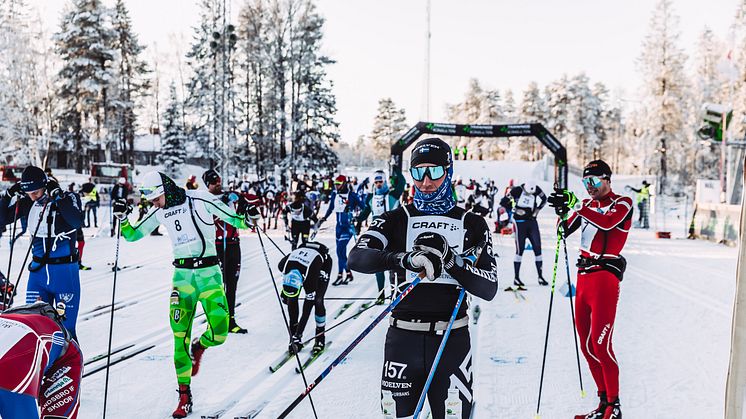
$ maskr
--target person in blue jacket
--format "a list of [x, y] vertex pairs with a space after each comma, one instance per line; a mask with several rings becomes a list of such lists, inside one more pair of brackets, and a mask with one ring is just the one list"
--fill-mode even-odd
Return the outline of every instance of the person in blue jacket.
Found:
[[[13, 224], [16, 204], [19, 208], [19, 217], [28, 216], [28, 229], [32, 235], [32, 262], [28, 265], [29, 275], [26, 297], [26, 304], [43, 301], [55, 307], [64, 306], [66, 318], [63, 324], [77, 341], [76, 326], [80, 300], [80, 283], [77, 247], [77, 232], [83, 221], [83, 212], [79, 196], [70, 192], [63, 192], [56, 180], [48, 178], [41, 168], [34, 166], [27, 166], [22, 173], [21, 181], [12, 186], [0, 196], [0, 225]], [[11, 200], [16, 195], [21, 196], [11, 205]]]
[[[338, 275], [336, 280], [331, 284], [334, 286], [346, 284], [353, 280], [352, 272], [347, 268], [347, 246], [349, 242], [355, 234], [354, 221], [354, 211], [358, 209], [362, 210], [363, 205], [360, 199], [356, 193], [352, 191], [345, 175], [340, 175], [335, 178], [334, 183], [335, 188], [330, 197], [330, 204], [324, 217], [320, 220], [319, 225], [326, 221], [333, 211], [336, 215], [336, 228], [335, 232], [336, 242], [336, 251], [338, 259]], [[346, 270], [347, 278], [342, 278]]]

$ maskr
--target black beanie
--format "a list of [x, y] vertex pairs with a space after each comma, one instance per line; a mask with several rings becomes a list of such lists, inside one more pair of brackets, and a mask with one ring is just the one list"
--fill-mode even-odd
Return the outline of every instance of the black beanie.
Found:
[[583, 177], [591, 176], [595, 176], [604, 177], [610, 179], [612, 174], [611, 169], [607, 163], [602, 160], [595, 160], [588, 163], [585, 167], [583, 171]]
[[29, 192], [41, 189], [45, 187], [48, 179], [47, 176], [41, 168], [34, 166], [27, 166], [23, 171], [21, 177], [21, 188], [23, 192]]
[[430, 163], [439, 166], [449, 166], [452, 164], [451, 149], [449, 145], [439, 138], [428, 138], [417, 143], [411, 153], [410, 165], [413, 167], [423, 163]]

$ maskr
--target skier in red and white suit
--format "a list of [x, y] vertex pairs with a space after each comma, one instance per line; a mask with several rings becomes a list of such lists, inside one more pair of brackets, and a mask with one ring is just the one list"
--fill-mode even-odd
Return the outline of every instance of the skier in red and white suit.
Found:
[[620, 285], [627, 262], [621, 255], [632, 221], [632, 200], [628, 197], [618, 195], [611, 191], [611, 168], [600, 159], [587, 164], [583, 173], [583, 183], [591, 198], [579, 202], [571, 191], [556, 190], [549, 198], [550, 204], [561, 218], [566, 219], [567, 236], [580, 228], [581, 232], [580, 255], [578, 261], [577, 297], [575, 303], [576, 324], [582, 349], [597, 387], [600, 400], [599, 406], [590, 413], [575, 416], [576, 419], [621, 419], [619, 396], [619, 369], [612, 345], [615, 318], [620, 291]]
[[64, 327], [56, 311], [44, 301], [16, 307], [0, 313], [0, 418], [13, 418], [38, 419], [41, 408], [41, 419], [74, 419], [78, 417], [80, 384], [82, 379], [83, 359], [79, 346]]

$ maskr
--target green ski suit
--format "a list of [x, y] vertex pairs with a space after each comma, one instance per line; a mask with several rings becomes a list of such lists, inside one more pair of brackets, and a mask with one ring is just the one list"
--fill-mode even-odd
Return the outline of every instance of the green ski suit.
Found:
[[207, 319], [207, 328], [200, 338], [200, 343], [206, 348], [222, 344], [227, 339], [229, 318], [221, 271], [218, 264], [198, 268], [178, 266], [186, 260], [197, 258], [202, 259], [212, 257], [216, 260], [215, 233], [213, 215], [237, 228], [244, 229], [249, 228], [249, 223], [243, 215], [238, 215], [216, 196], [204, 191], [179, 189], [175, 191], [166, 187], [167, 208], [160, 209], [153, 206], [140, 223], [132, 227], [126, 218], [122, 221], [121, 232], [126, 241], [135, 241], [147, 236], [161, 224], [166, 228], [173, 245], [174, 262], [173, 289], [170, 299], [170, 323], [174, 337], [174, 362], [179, 384], [189, 385], [191, 380], [192, 364], [190, 353], [191, 331], [196, 309], [197, 302], [201, 303]]

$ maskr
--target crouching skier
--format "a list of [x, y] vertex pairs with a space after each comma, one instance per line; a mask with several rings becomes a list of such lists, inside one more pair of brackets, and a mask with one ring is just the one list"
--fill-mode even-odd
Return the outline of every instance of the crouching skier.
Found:
[[[279, 262], [278, 267], [283, 274], [283, 284], [282, 299], [288, 306], [289, 319], [292, 336], [289, 348], [289, 353], [298, 353], [302, 348], [302, 335], [313, 308], [316, 324], [315, 335], [317, 335], [311, 354], [319, 353], [325, 349], [325, 335], [326, 309], [324, 303], [324, 297], [328, 287], [332, 266], [332, 259], [326, 246], [317, 242], [305, 242], [286, 256]], [[298, 298], [302, 287], [305, 292], [305, 299], [302, 313], [299, 320]]]
[[[179, 387], [179, 403], [173, 414], [173, 418], [184, 418], [192, 411], [192, 401], [190, 387], [191, 377], [198, 373], [201, 358], [206, 348], [223, 344], [228, 334], [229, 317], [219, 260], [216, 254], [213, 215], [237, 228], [246, 229], [250, 226], [248, 218], [258, 219], [258, 211], [249, 207], [246, 215], [239, 215], [222, 202], [219, 196], [213, 195], [206, 191], [194, 190], [187, 191], [177, 186], [174, 181], [164, 174], [157, 172], [150, 172], [145, 176], [140, 191], [153, 205], [141, 222], [133, 226], [129, 222], [126, 215], [132, 210], [123, 199], [115, 202], [113, 209], [114, 215], [121, 220], [121, 232], [126, 241], [135, 241], [147, 236], [161, 224], [168, 230], [173, 246], [174, 262], [173, 289], [170, 296], [170, 322], [174, 337], [174, 361]], [[191, 330], [196, 308], [199, 301], [207, 317], [207, 330], [190, 344]]]
[[[385, 343], [381, 390], [383, 405], [394, 406], [396, 418], [408, 418], [413, 416], [442, 338], [463, 288], [471, 294], [487, 300], [494, 298], [497, 290], [497, 266], [492, 252], [491, 235], [484, 218], [456, 206], [451, 185], [453, 170], [450, 147], [437, 137], [420, 141], [412, 151], [410, 172], [414, 180], [415, 192], [413, 203], [382, 214], [360, 238], [348, 257], [350, 268], [358, 272], [369, 273], [399, 269], [406, 269], [405, 282], [410, 283], [423, 270], [431, 281], [424, 280], [393, 310]], [[472, 387], [474, 366], [472, 362], [467, 303], [459, 307], [450, 335], [427, 395], [434, 419], [445, 418], [446, 399], [455, 406], [457, 417], [467, 419], [471, 414], [473, 399]]]
[[0, 393], [0, 417], [7, 418], [40, 419], [74, 419], [78, 417], [83, 364], [82, 354], [77, 343], [63, 324], [64, 313], [59, 313], [44, 301], [15, 307], [0, 313]]

